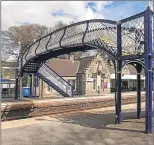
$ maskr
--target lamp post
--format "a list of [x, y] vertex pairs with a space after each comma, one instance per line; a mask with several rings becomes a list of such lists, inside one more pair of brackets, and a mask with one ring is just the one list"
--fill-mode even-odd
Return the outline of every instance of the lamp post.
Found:
[[[19, 56], [20, 56], [20, 52], [21, 48], [23, 48], [21, 46], [21, 42], [19, 41], [20, 50], [19, 49], [18, 57], [18, 61], [20, 71], [21, 69], [21, 58]], [[20, 79], [20, 99], [22, 99], [22, 77], [21, 75], [19, 81]]]

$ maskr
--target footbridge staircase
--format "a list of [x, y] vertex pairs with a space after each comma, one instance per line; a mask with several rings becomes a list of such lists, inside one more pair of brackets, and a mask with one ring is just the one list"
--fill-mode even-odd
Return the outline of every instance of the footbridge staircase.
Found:
[[62, 96], [67, 97], [72, 97], [73, 95], [74, 88], [65, 80], [60, 76], [46, 64], [44, 64], [46, 63], [42, 64], [40, 68], [38, 69], [37, 76], [40, 78], [50, 86], [62, 95]]

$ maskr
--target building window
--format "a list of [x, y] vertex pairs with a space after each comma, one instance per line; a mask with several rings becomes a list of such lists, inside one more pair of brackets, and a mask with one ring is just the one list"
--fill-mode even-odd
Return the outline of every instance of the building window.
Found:
[[94, 73], [92, 74], [93, 82], [93, 90], [96, 90], [96, 73]]
[[104, 89], [104, 82], [102, 78], [101, 81], [101, 89]]
[[96, 80], [93, 80], [93, 90], [96, 90]]
[[17, 70], [14, 69], [10, 69], [10, 79], [15, 79], [15, 71]]
[[48, 91], [50, 91], [50, 85], [48, 85]]
[[3, 73], [3, 77], [7, 79], [10, 79], [10, 70], [8, 69], [4, 69]]
[[99, 71], [98, 74], [99, 75], [102, 73]]
[[72, 85], [74, 88], [75, 90], [75, 85], [76, 81], [74, 80], [72, 80]]
[[82, 79], [82, 75], [78, 75], [78, 93], [81, 94], [82, 94], [83, 90], [82, 85], [83, 87]]
[[96, 79], [96, 73], [92, 73], [92, 78], [95, 79]]
[[104, 80], [105, 74], [101, 73], [101, 89], [105, 90], [104, 89]]
[[76, 90], [76, 80], [67, 80], [70, 85], [74, 87], [74, 90]]

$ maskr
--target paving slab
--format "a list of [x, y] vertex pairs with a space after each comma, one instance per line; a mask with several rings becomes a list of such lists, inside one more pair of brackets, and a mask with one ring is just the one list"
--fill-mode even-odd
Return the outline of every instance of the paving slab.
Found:
[[56, 115], [44, 116], [26, 119], [12, 121], [2, 122], [2, 145], [153, 145], [152, 138], [152, 134], [144, 134], [145, 126], [145, 113], [144, 111], [145, 107], [143, 102], [142, 105], [142, 119], [136, 119], [136, 104], [123, 105], [123, 120], [122, 124], [115, 124], [114, 117], [115, 119], [114, 107], [101, 108], [97, 109], [87, 110], [69, 113], [65, 113]]

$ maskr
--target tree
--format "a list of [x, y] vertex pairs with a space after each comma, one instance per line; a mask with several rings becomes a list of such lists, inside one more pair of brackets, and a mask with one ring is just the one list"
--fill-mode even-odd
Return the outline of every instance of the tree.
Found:
[[17, 54], [20, 49], [20, 53], [23, 53], [26, 48], [36, 40], [43, 36], [43, 35], [47, 34], [49, 29], [45, 26], [40, 25], [36, 24], [30, 24], [30, 25], [12, 26], [7, 30], [6, 31], [2, 31], [1, 39], [2, 47], [3, 45], [2, 52], [2, 53], [8, 56], [13, 56], [17, 57]]
[[55, 31], [56, 30], [64, 27], [68, 25], [66, 24], [62, 21], [58, 21], [51, 29], [53, 31]]
[[[63, 27], [67, 26], [68, 25], [62, 22], [64, 21], [58, 21], [54, 26], [49, 28], [45, 26], [37, 24], [24, 25], [18, 26], [11, 26], [8, 30], [4, 31], [1, 32], [1, 43], [3, 47], [2, 48], [2, 55], [4, 60], [11, 56], [15, 58], [17, 58], [19, 52], [22, 53], [27, 49], [30, 44], [31, 44], [36, 40], [47, 34], [48, 34], [54, 31]], [[79, 58], [86, 53], [80, 52], [75, 52], [73, 53], [72, 54], [76, 57], [74, 58]], [[69, 58], [69, 56], [67, 53], [66, 55], [60, 56], [60, 58]], [[78, 30], [73, 30], [76, 31]], [[73, 23], [72, 21], [71, 23]]]

